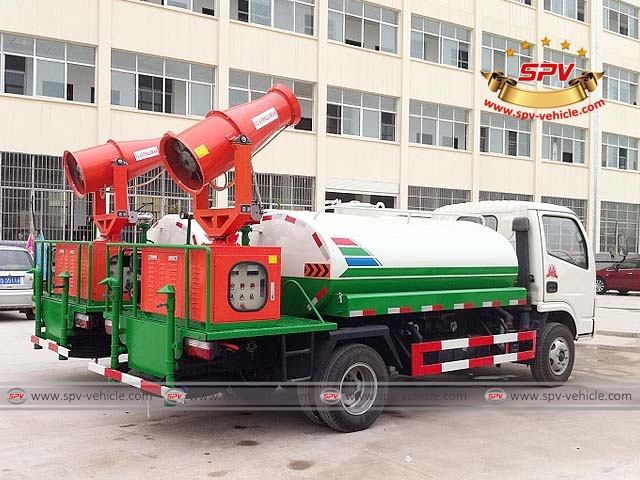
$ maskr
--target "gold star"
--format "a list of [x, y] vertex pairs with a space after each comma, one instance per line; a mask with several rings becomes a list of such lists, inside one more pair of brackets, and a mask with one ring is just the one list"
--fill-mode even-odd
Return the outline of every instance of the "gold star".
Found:
[[514, 56], [515, 50], [514, 50], [510, 48], [505, 51], [507, 55], [507, 56], [511, 57]]
[[541, 40], [543, 46], [549, 46], [551, 40], [549, 39], [545, 36], [545, 38]]
[[565, 41], [561, 43], [563, 51], [565, 49], [569, 50], [570, 43], [566, 41], [566, 38]]
[[527, 41], [525, 39], [525, 41], [521, 43], [522, 49], [527, 50], [529, 49], [531, 44]]
[[579, 57], [585, 57], [586, 55], [587, 50], [584, 50], [581, 46], [581, 49], [577, 51], [579, 53]]

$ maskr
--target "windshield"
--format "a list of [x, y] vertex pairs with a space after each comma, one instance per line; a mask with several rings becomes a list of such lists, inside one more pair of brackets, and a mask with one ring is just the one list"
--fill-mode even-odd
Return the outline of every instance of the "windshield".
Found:
[[0, 250], [0, 270], [5, 271], [24, 271], [32, 268], [32, 259], [28, 252], [21, 250]]

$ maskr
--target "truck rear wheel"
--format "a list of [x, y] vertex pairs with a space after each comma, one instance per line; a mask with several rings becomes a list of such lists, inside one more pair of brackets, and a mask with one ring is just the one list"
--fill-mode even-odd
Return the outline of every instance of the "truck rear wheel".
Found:
[[565, 325], [558, 323], [552, 322], [546, 324], [538, 340], [538, 345], [536, 355], [531, 366], [532, 374], [535, 380], [544, 384], [550, 387], [558, 386], [567, 381], [572, 372], [574, 361], [575, 346], [573, 337], [569, 329]]
[[318, 378], [319, 386], [316, 390], [320, 389], [317, 407], [319, 415], [329, 427], [341, 432], [352, 432], [366, 429], [375, 422], [381, 413], [386, 399], [388, 375], [385, 362], [375, 350], [368, 346], [360, 344], [352, 344], [340, 347], [335, 350], [320, 373]]

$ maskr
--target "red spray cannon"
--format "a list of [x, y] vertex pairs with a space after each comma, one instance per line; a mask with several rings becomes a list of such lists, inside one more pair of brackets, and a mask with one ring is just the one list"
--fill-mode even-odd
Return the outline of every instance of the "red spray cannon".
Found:
[[[136, 223], [137, 218], [133, 218], [129, 208], [127, 185], [129, 181], [161, 165], [163, 159], [158, 148], [160, 138], [149, 140], [117, 142], [110, 140], [105, 144], [74, 152], [64, 151], [63, 160], [66, 177], [76, 195], [81, 198], [87, 194], [94, 193], [94, 221], [103, 238], [109, 240], [118, 240], [121, 230], [128, 224]], [[113, 187], [114, 197], [113, 212], [107, 213], [105, 187]]]
[[172, 177], [181, 188], [190, 193], [198, 193], [211, 181], [234, 167], [234, 154], [233, 141], [243, 134], [249, 139], [253, 152], [257, 149], [278, 130], [283, 127], [297, 124], [301, 118], [301, 107], [295, 95], [284, 85], [276, 84], [261, 98], [225, 111], [212, 111], [200, 122], [176, 135], [170, 132], [164, 135], [160, 143], [160, 151], [165, 157], [165, 166]]
[[[244, 225], [255, 221], [255, 209], [252, 200], [252, 176], [251, 157], [254, 152], [282, 128], [297, 124], [301, 118], [301, 107], [293, 92], [284, 85], [276, 84], [261, 98], [225, 111], [212, 111], [201, 121], [177, 135], [169, 132], [162, 137], [159, 147], [166, 169], [181, 188], [194, 195], [194, 216], [213, 241], [222, 242]], [[230, 208], [209, 208], [209, 183], [231, 169], [235, 169], [235, 206]]]
[[66, 177], [76, 195], [81, 198], [86, 194], [95, 192], [105, 187], [109, 187], [115, 184], [114, 164], [119, 160], [125, 161], [126, 165], [127, 181], [139, 176], [161, 165], [162, 161], [158, 147], [160, 139], [118, 142], [110, 140], [105, 144], [74, 152], [64, 151], [63, 161]]

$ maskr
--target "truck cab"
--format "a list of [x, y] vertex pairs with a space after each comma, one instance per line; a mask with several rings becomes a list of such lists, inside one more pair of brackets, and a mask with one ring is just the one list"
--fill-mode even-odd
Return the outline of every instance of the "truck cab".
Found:
[[545, 314], [552, 320], [567, 325], [576, 338], [593, 335], [595, 327], [595, 260], [584, 227], [574, 212], [565, 207], [544, 203], [513, 201], [485, 201], [449, 205], [433, 211], [433, 218], [461, 221], [478, 221], [478, 216], [482, 217], [485, 227], [493, 229], [507, 238], [516, 249], [516, 233], [511, 226], [516, 218], [528, 219], [528, 254], [530, 303], [538, 314]]

